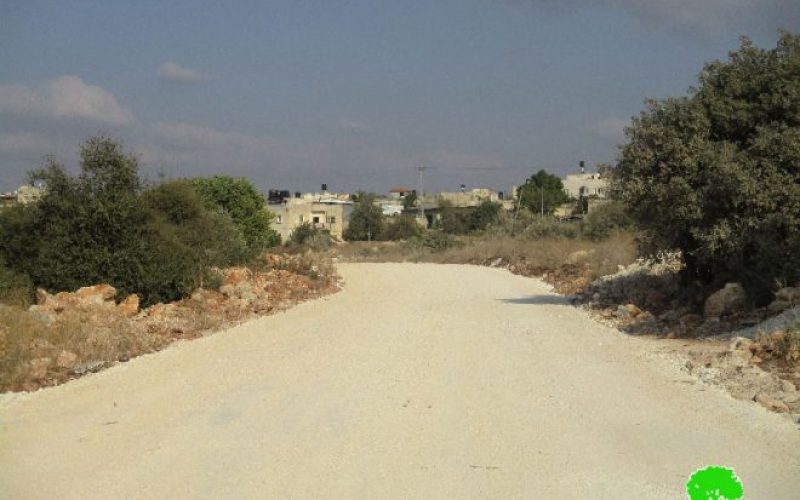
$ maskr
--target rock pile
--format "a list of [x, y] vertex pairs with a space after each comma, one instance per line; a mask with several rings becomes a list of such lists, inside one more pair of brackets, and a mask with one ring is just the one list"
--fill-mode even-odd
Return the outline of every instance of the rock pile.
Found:
[[193, 339], [253, 317], [286, 309], [299, 302], [336, 291], [338, 287], [333, 267], [323, 262], [317, 262], [314, 256], [302, 255], [267, 255], [258, 268], [237, 267], [219, 270], [222, 280], [219, 290], [199, 288], [188, 298], [168, 304], [159, 303], [141, 310], [139, 296], [129, 295], [117, 303], [117, 290], [106, 283], [82, 288], [74, 292], [49, 293], [43, 290], [37, 291], [37, 303], [29, 308], [23, 320], [39, 325], [29, 329], [34, 337], [29, 344], [21, 346], [22, 355], [11, 386], [0, 390], [33, 390], [44, 385], [52, 385], [74, 377], [99, 370], [113, 363], [162, 348], [177, 339]]
[[704, 349], [689, 351], [690, 358], [686, 364], [686, 369], [704, 382], [723, 386], [730, 394], [739, 399], [754, 401], [771, 411], [792, 414], [796, 419], [800, 414], [800, 372], [789, 370], [780, 371], [769, 365], [770, 354], [764, 344], [745, 338], [737, 337], [732, 339], [726, 349], [719, 351]]
[[670, 253], [662, 255], [655, 259], [639, 259], [631, 265], [620, 268], [617, 273], [599, 278], [587, 286], [583, 292], [575, 298], [582, 302], [592, 302], [601, 307], [620, 304], [634, 304], [639, 308], [658, 314], [670, 306], [671, 299], [679, 290], [677, 274], [682, 268], [680, 253]]
[[725, 315], [729, 315], [741, 311], [745, 306], [747, 297], [743, 286], [739, 283], [727, 283], [723, 288], [711, 294], [706, 300], [704, 304], [704, 314], [706, 318], [719, 318]]
[[107, 283], [80, 288], [75, 292], [62, 292], [52, 295], [42, 289], [37, 290], [37, 303], [28, 309], [38, 319], [46, 324], [53, 324], [61, 314], [78, 311], [91, 314], [91, 319], [99, 321], [117, 316], [128, 317], [136, 315], [139, 310], [139, 298], [134, 293], [118, 304], [114, 301], [118, 291]]

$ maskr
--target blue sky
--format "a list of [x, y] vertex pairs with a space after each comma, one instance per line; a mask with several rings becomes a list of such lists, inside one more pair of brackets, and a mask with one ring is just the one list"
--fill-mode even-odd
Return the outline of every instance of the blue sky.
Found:
[[397, 184], [416, 185], [416, 165], [427, 165], [426, 188], [446, 191], [462, 184], [506, 189], [542, 167], [562, 175], [575, 169], [578, 161], [613, 163], [624, 125], [641, 110], [644, 98], [683, 94], [692, 84], [705, 61], [721, 58], [738, 46], [740, 35], [748, 35], [762, 46], [774, 46], [779, 28], [800, 32], [800, 3], [795, 0], [422, 0], [153, 1], [119, 2], [0, 0], [0, 192], [15, 188], [46, 154], [54, 154], [70, 168], [76, 168], [79, 142], [100, 132], [123, 141], [139, 158], [145, 175], [193, 176], [220, 173], [250, 177], [261, 189], [314, 190], [323, 182], [340, 191], [365, 189], [382, 192]]

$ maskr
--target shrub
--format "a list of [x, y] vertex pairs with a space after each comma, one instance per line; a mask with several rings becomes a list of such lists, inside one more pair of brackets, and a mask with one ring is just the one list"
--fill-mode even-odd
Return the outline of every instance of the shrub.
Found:
[[579, 226], [576, 222], [561, 222], [551, 217], [541, 217], [535, 216], [528, 220], [526, 225], [520, 231], [522, 237], [529, 239], [536, 239], [562, 237], [572, 239], [578, 237], [580, 233]]
[[208, 208], [189, 180], [176, 180], [163, 183], [145, 192], [143, 196], [144, 205], [153, 210], [162, 223], [170, 224], [175, 227], [175, 237], [190, 248], [198, 252], [197, 259], [205, 266], [224, 267], [244, 262], [249, 256], [249, 249], [242, 233], [229, 214], [220, 208]]
[[415, 217], [411, 216], [401, 215], [392, 219], [386, 226], [381, 236], [385, 240], [393, 241], [402, 240], [407, 240], [421, 235], [423, 229], [416, 221]]
[[230, 216], [244, 238], [248, 255], [253, 258], [269, 247], [277, 246], [280, 242], [280, 235], [270, 227], [271, 216], [266, 208], [266, 204], [263, 196], [249, 180], [242, 178], [236, 178], [225, 176], [214, 176], [206, 178], [196, 178], [191, 181], [193, 186], [210, 207], [221, 210]]
[[442, 232], [453, 235], [463, 235], [468, 233], [470, 229], [469, 210], [465, 208], [455, 207], [449, 202], [445, 200], [439, 200], [440, 216], [436, 225]]
[[328, 230], [322, 230], [315, 227], [310, 222], [305, 222], [294, 229], [291, 234], [290, 243], [294, 245], [307, 247], [316, 250], [323, 250], [331, 247], [335, 240]]
[[716, 61], [706, 65], [695, 88], [685, 97], [648, 101], [647, 108], [626, 131], [627, 143], [622, 147], [614, 189], [644, 233], [644, 241], [648, 251], [679, 249], [684, 256], [687, 277], [715, 285], [730, 281], [741, 281], [758, 301], [769, 301], [771, 285], [777, 281], [794, 282], [800, 279], [800, 187], [797, 170], [800, 160], [800, 36], [782, 33], [775, 49], [763, 51], [744, 38], [740, 50], [730, 53], [728, 61]]
[[27, 275], [16, 272], [10, 269], [6, 266], [4, 261], [0, 257], [0, 303], [14, 305], [27, 306], [32, 302], [34, 289], [31, 280]]
[[612, 232], [629, 228], [633, 225], [633, 220], [627, 212], [624, 205], [617, 201], [610, 201], [599, 205], [586, 215], [581, 224], [581, 235], [592, 240], [597, 240], [604, 239], [610, 236]]
[[501, 204], [485, 200], [479, 205], [472, 209], [468, 217], [469, 231], [480, 231], [484, 230], [489, 226], [497, 223], [500, 219]]
[[458, 241], [451, 235], [439, 230], [430, 230], [415, 238], [409, 242], [411, 247], [427, 249], [434, 251], [440, 251], [459, 246]]

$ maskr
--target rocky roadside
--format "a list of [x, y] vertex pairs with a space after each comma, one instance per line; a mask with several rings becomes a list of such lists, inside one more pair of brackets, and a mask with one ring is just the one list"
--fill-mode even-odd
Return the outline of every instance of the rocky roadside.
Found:
[[520, 262], [510, 263], [498, 258], [479, 263], [491, 267], [503, 267], [516, 274], [539, 277], [550, 284], [556, 292], [570, 297], [572, 303], [587, 310], [600, 322], [632, 335], [644, 335], [671, 340], [670, 349], [682, 359], [684, 371], [705, 383], [721, 386], [735, 398], [754, 402], [774, 412], [784, 413], [800, 424], [800, 332], [792, 332], [792, 328], [800, 329], [800, 287], [784, 287], [776, 292], [774, 301], [765, 308], [747, 309], [745, 291], [740, 284], [731, 283], [707, 297], [701, 290], [687, 290], [681, 287], [678, 279], [681, 263], [678, 254], [664, 254], [653, 260], [641, 259], [611, 275], [592, 281], [588, 278], [588, 268], [582, 265], [580, 255], [570, 256], [571, 263], [554, 270], [531, 268]]
[[705, 298], [700, 292], [695, 295], [679, 286], [677, 272], [681, 269], [677, 256], [664, 256], [656, 261], [639, 261], [613, 275], [596, 280], [573, 297], [574, 303], [581, 305], [602, 321], [632, 335], [649, 335], [667, 339], [681, 339], [673, 347], [685, 360], [684, 370], [703, 382], [723, 386], [734, 398], [756, 402], [771, 411], [789, 415], [796, 422], [800, 422], [800, 343], [793, 339], [795, 309], [800, 303], [800, 288], [786, 287], [777, 291], [775, 301], [765, 308], [749, 309], [744, 288], [739, 283], [730, 283]]
[[139, 355], [160, 350], [175, 341], [198, 338], [252, 318], [285, 310], [301, 302], [335, 292], [339, 289], [340, 284], [331, 264], [308, 255], [269, 254], [254, 268], [238, 267], [221, 270], [222, 284], [218, 290], [199, 288], [188, 298], [173, 303], [157, 304], [141, 309], [137, 295], [130, 295], [118, 302], [117, 292], [111, 285], [101, 284], [82, 288], [74, 292], [49, 293], [40, 289], [37, 294], [37, 303], [24, 312], [5, 308], [0, 318], [0, 355], [5, 358], [2, 368], [6, 373], [0, 391], [32, 391], [41, 387], [55, 385], [80, 376], [97, 371]]

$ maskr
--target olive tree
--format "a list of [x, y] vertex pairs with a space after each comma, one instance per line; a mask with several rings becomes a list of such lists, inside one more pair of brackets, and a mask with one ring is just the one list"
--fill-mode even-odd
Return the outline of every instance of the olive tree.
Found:
[[699, 84], [685, 96], [647, 101], [646, 108], [626, 130], [626, 144], [622, 145], [613, 191], [627, 206], [643, 233], [646, 250], [679, 249], [684, 253], [687, 276], [711, 284], [718, 284], [730, 280], [742, 281], [758, 298], [766, 299], [768, 290], [777, 282], [794, 282], [800, 278], [800, 36], [782, 33], [776, 47], [768, 50], [756, 47], [744, 37], [741, 46], [725, 60], [707, 63], [699, 77]]

